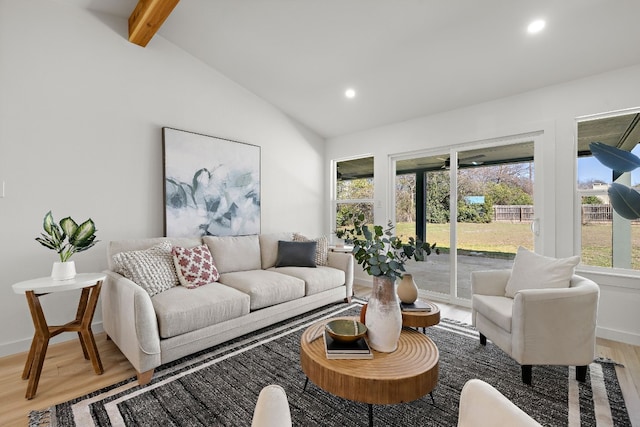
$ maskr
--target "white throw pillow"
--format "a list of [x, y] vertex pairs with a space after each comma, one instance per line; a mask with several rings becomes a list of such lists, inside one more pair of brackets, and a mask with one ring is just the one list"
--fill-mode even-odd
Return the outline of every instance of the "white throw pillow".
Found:
[[144, 250], [121, 252], [114, 255], [113, 260], [116, 272], [131, 280], [147, 291], [151, 297], [156, 294], [169, 289], [179, 284], [171, 252], [172, 248], [172, 244], [168, 241], [164, 242]]
[[532, 252], [519, 246], [514, 262], [511, 274], [505, 289], [505, 296], [513, 298], [518, 291], [529, 289], [568, 288], [570, 285], [570, 280], [575, 271], [575, 267], [580, 261], [580, 257], [576, 256], [560, 259], [542, 256]]

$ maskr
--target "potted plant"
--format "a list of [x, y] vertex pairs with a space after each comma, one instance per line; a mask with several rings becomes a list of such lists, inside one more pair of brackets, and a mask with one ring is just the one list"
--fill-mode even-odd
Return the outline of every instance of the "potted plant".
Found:
[[44, 217], [43, 226], [45, 232], [41, 236], [34, 239], [44, 246], [57, 252], [61, 262], [54, 262], [51, 276], [55, 280], [67, 280], [75, 277], [75, 262], [68, 259], [75, 253], [85, 251], [92, 247], [97, 243], [95, 234], [96, 230], [94, 222], [90, 218], [79, 225], [70, 217], [63, 218], [58, 225], [55, 221], [50, 210]]
[[[393, 225], [390, 221], [386, 228], [375, 224], [372, 231], [368, 225], [364, 224], [365, 218], [363, 214], [347, 214], [344, 219], [341, 228], [336, 231], [336, 237], [344, 238], [346, 243], [353, 245], [352, 253], [356, 261], [369, 275], [373, 276], [373, 287], [371, 296], [368, 302], [365, 318], [370, 345], [377, 351], [388, 352], [395, 351], [402, 327], [402, 318], [395, 288], [395, 279], [401, 277], [406, 270], [404, 266], [408, 260], [424, 261], [432, 252], [439, 253], [435, 243], [421, 242], [412, 237], [406, 242], [393, 234]], [[352, 226], [344, 227], [348, 222], [352, 222]]]

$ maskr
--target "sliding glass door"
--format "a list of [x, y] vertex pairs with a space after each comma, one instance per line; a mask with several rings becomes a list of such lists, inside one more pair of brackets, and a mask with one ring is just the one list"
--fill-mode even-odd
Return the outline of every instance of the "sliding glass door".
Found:
[[432, 256], [425, 262], [411, 262], [407, 268], [424, 294], [458, 302], [470, 299], [470, 276], [472, 271], [492, 269], [510, 268], [519, 245], [534, 250], [534, 226], [537, 222], [534, 210], [534, 140], [515, 140], [510, 143], [488, 144], [475, 148], [451, 150], [445, 153], [417, 157], [399, 158], [395, 160], [395, 215], [398, 234], [436, 243], [442, 254]]

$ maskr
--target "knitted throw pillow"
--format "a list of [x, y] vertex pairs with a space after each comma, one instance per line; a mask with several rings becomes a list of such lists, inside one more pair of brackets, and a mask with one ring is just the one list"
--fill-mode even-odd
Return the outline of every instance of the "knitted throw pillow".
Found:
[[316, 239], [310, 239], [303, 235], [298, 233], [294, 233], [293, 238], [293, 242], [306, 242], [313, 241], [317, 242], [316, 250], [315, 263], [318, 266], [324, 266], [328, 265], [328, 251], [329, 253], [328, 244], [328, 240], [326, 236], [322, 236]]
[[172, 251], [173, 259], [179, 281], [181, 285], [187, 288], [195, 288], [219, 280], [219, 273], [214, 264], [212, 256], [207, 245], [204, 244], [193, 248], [173, 247]]
[[113, 257], [114, 264], [116, 272], [131, 280], [144, 289], [152, 296], [166, 290], [178, 285], [178, 281], [171, 253], [172, 244], [168, 241], [166, 241], [147, 249], [142, 250], [116, 253]]

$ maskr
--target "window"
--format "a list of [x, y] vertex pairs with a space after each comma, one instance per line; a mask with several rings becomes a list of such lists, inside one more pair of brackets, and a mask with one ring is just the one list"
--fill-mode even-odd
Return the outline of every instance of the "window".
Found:
[[580, 248], [583, 265], [606, 268], [619, 268], [640, 270], [640, 220], [631, 221], [620, 217], [612, 208], [609, 202], [608, 188], [614, 181], [636, 189], [640, 189], [640, 169], [614, 177], [613, 171], [600, 163], [592, 154], [589, 148], [590, 142], [599, 142], [625, 150], [640, 156], [640, 125], [640, 112], [629, 114], [617, 115], [578, 121], [577, 176], [577, 191], [579, 203]]
[[336, 183], [334, 204], [335, 210], [335, 216], [334, 229], [339, 229], [345, 220], [345, 216], [350, 213], [356, 215], [361, 213], [365, 215], [365, 220], [367, 224], [373, 224], [374, 190], [373, 176], [374, 168], [374, 161], [373, 156], [336, 162]]

